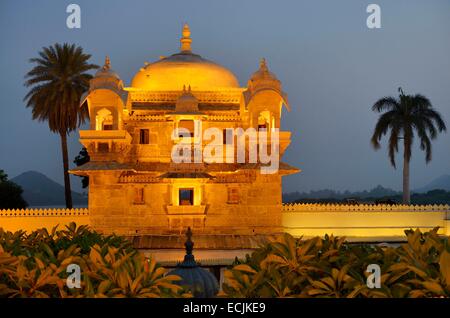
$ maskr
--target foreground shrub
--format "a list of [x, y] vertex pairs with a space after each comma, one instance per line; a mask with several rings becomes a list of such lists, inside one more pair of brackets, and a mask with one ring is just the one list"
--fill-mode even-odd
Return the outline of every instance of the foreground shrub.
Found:
[[[296, 239], [288, 234], [258, 249], [244, 260], [239, 262], [231, 269], [225, 272], [224, 295], [230, 297], [362, 297], [450, 297], [450, 256], [448, 242], [448, 237], [439, 237], [436, 229], [422, 234], [419, 230], [406, 232], [408, 242], [395, 248], [363, 244], [359, 245], [345, 243], [345, 239], [326, 235], [323, 239], [318, 237], [306, 240]], [[381, 269], [381, 288], [369, 288], [366, 283], [367, 277], [372, 273], [366, 272], [368, 264], [378, 264]]]
[[[14, 232], [6, 232], [0, 229], [0, 297], [172, 297], [189, 296], [184, 294], [182, 288], [173, 283], [180, 277], [172, 275], [167, 275], [167, 270], [158, 266], [154, 260], [148, 259], [133, 249], [130, 243], [122, 238], [113, 235], [105, 237], [85, 226], [76, 227], [73, 222], [63, 230], [54, 229], [49, 233], [45, 228], [28, 234], [22, 231]], [[66, 282], [69, 275], [67, 268], [69, 264], [76, 264], [80, 266], [81, 272], [81, 288], [68, 288]]]

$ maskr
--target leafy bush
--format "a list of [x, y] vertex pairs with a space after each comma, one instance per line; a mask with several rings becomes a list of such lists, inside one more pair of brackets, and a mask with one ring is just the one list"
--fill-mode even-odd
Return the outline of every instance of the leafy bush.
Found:
[[[166, 275], [167, 270], [158, 266], [153, 259], [147, 259], [133, 248], [129, 242], [118, 236], [103, 236], [85, 226], [78, 227], [73, 222], [64, 230], [59, 230], [55, 227], [51, 232], [41, 229], [28, 234], [22, 231], [14, 232], [5, 232], [0, 227], [0, 297], [172, 297], [189, 296], [178, 286], [174, 282], [180, 280], [178, 276]], [[70, 263], [80, 265], [81, 273], [81, 288], [68, 288], [66, 283], [67, 277], [72, 273], [67, 273], [67, 267]]]
[[[225, 282], [222, 295], [231, 297], [450, 297], [450, 257], [448, 237], [439, 236], [435, 229], [425, 233], [415, 230], [406, 231], [407, 242], [397, 247], [386, 247], [375, 245], [346, 243], [344, 237], [325, 236], [306, 240], [296, 239], [287, 234], [259, 248], [244, 260], [239, 261], [229, 270], [225, 271]], [[78, 227], [72, 223], [63, 230], [53, 229], [49, 232], [43, 228], [28, 234], [22, 231], [13, 233], [0, 230], [0, 297], [191, 297], [175, 284], [180, 278], [174, 275], [167, 275], [167, 270], [158, 266], [153, 259], [147, 259], [133, 248], [129, 242], [118, 236], [103, 236], [85, 226]], [[381, 269], [381, 288], [370, 289], [365, 282], [369, 274], [366, 270], [369, 264], [378, 264]], [[66, 282], [68, 276], [67, 269], [68, 264], [79, 264], [81, 271], [81, 288], [68, 288]]]
[[0, 169], [0, 209], [19, 209], [26, 208], [29, 204], [22, 198], [23, 190], [18, 184], [8, 180], [8, 176], [4, 171]]
[[[258, 249], [243, 261], [237, 263], [225, 273], [224, 295], [230, 297], [378, 297], [450, 297], [450, 258], [448, 237], [440, 237], [436, 229], [422, 234], [419, 230], [406, 230], [407, 242], [395, 248], [363, 244], [357, 245], [346, 243], [343, 237], [339, 238], [327, 235], [323, 238], [317, 237], [308, 240], [296, 239], [288, 234]], [[372, 273], [366, 272], [368, 264], [378, 264], [381, 269], [381, 288], [370, 289], [366, 283], [367, 277]]]

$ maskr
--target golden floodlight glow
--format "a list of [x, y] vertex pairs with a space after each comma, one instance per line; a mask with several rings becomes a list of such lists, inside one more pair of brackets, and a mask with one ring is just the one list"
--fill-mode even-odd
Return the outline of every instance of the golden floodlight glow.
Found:
[[[132, 235], [161, 235], [178, 233], [188, 226], [205, 235], [264, 235], [282, 232], [282, 176], [300, 172], [298, 168], [279, 162], [290, 142], [290, 131], [281, 131], [281, 105], [287, 105], [287, 95], [282, 90], [281, 83], [263, 59], [257, 70], [250, 76], [247, 87], [240, 87], [236, 77], [227, 69], [192, 52], [191, 32], [188, 25], [184, 25], [180, 42], [180, 52], [153, 63], [146, 63], [133, 79], [131, 87], [125, 88], [121, 79], [111, 67], [111, 60], [106, 58], [104, 66], [90, 82], [90, 89], [81, 99], [81, 104], [87, 102], [90, 118], [90, 129], [80, 131], [80, 141], [89, 153], [91, 161], [70, 171], [74, 175], [89, 176], [89, 224], [100, 232]], [[259, 161], [252, 160], [253, 149], [268, 150], [269, 145], [262, 142], [263, 131], [277, 132], [278, 139], [270, 144], [269, 162], [260, 156]], [[243, 147], [226, 136], [238, 129], [243, 132], [242, 136], [248, 140]], [[264, 172], [269, 164], [277, 162], [275, 171], [269, 175]], [[273, 151], [275, 143], [280, 146]]]

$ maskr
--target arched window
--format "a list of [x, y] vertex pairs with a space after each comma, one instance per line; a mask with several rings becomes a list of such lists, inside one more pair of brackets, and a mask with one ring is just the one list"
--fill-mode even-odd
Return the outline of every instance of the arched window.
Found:
[[263, 129], [269, 130], [271, 128], [271, 124], [274, 125], [271, 122], [271, 115], [269, 111], [261, 111], [258, 117], [258, 130]]
[[98, 111], [97, 110], [96, 119], [96, 130], [112, 130], [113, 128], [113, 117], [111, 111], [105, 108], [103, 108]]

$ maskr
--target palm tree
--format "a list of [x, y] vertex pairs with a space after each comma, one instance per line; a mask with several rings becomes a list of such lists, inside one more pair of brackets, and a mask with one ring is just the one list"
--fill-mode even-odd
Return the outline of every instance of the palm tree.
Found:
[[391, 164], [396, 168], [395, 155], [398, 151], [398, 143], [399, 139], [403, 139], [403, 204], [410, 204], [409, 173], [409, 166], [413, 141], [416, 133], [420, 141], [420, 146], [421, 150], [425, 151], [427, 164], [431, 160], [432, 154], [431, 140], [435, 139], [438, 133], [446, 131], [446, 126], [440, 114], [432, 108], [430, 100], [424, 96], [419, 94], [413, 95], [405, 95], [402, 89], [399, 87], [399, 98], [385, 97], [380, 99], [372, 106], [372, 110], [381, 114], [378, 120], [371, 139], [371, 142], [375, 149], [380, 148], [380, 141], [383, 136], [390, 132], [388, 151]]
[[87, 63], [91, 56], [84, 53], [81, 47], [65, 43], [42, 48], [38, 57], [29, 60], [36, 65], [25, 75], [25, 86], [30, 88], [24, 99], [26, 106], [32, 108], [32, 118], [41, 121], [47, 121], [51, 131], [60, 135], [63, 161], [66, 208], [72, 208], [70, 181], [68, 171], [67, 135], [78, 127], [84, 122], [88, 115], [86, 107], [79, 107], [80, 97], [89, 87], [89, 80], [93, 77], [87, 71], [98, 68], [99, 66]]

